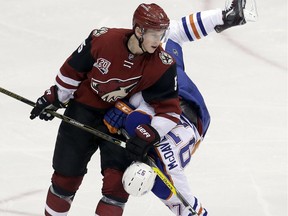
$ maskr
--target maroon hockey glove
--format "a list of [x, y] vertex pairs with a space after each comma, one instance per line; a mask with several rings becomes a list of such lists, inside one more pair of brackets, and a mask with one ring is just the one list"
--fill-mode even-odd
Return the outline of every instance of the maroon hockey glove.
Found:
[[128, 140], [126, 144], [126, 148], [128, 152], [130, 159], [138, 161], [146, 161], [147, 157], [147, 153], [151, 147], [156, 144], [160, 142], [160, 137], [158, 133], [151, 125], [142, 124], [138, 126], [137, 126], [135, 130], [136, 136], [129, 139]]
[[44, 110], [51, 110], [55, 111], [59, 108], [63, 108], [66, 106], [58, 100], [58, 97], [57, 92], [58, 88], [55, 84], [54, 86], [51, 86], [50, 89], [46, 90], [44, 93], [44, 95], [37, 99], [36, 105], [35, 106], [30, 113], [30, 119], [35, 119], [38, 115], [40, 119], [46, 121], [51, 120], [55, 117], [54, 116]]

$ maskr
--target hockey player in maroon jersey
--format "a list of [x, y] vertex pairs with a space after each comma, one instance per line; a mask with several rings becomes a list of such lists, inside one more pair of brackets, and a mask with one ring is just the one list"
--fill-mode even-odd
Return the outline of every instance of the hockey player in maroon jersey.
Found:
[[[161, 7], [155, 4], [140, 4], [133, 14], [133, 29], [108, 28], [104, 27], [93, 30], [85, 41], [67, 59], [62, 66], [56, 78], [56, 84], [50, 87], [37, 101], [36, 105], [31, 112], [30, 118], [34, 120], [38, 115], [41, 119], [50, 120], [54, 117], [45, 112], [46, 109], [56, 110], [60, 108], [66, 108], [65, 115], [104, 132], [109, 133], [102, 120], [108, 108], [112, 108], [117, 100], [128, 98], [138, 92], [142, 92], [143, 99], [152, 106], [156, 112], [154, 124], [141, 125], [137, 136], [127, 141], [127, 147], [128, 153], [120, 147], [100, 139], [89, 133], [63, 122], [60, 124], [53, 157], [53, 168], [52, 183], [48, 191], [45, 210], [45, 216], [63, 216], [68, 214], [74, 197], [87, 171], [87, 165], [91, 157], [99, 147], [101, 156], [101, 168], [103, 177], [102, 193], [103, 197], [99, 202], [94, 214], [102, 216], [122, 216], [124, 206], [129, 196], [124, 189], [121, 181], [123, 172], [132, 160], [141, 160], [151, 146], [159, 142], [160, 138], [174, 127], [178, 122], [181, 111], [178, 98], [176, 65], [174, 59], [159, 46], [169, 26], [169, 19]], [[127, 155], [131, 160], [127, 160]]]
[[[165, 36], [162, 47], [176, 59], [177, 66], [179, 94], [181, 107], [183, 112], [180, 116], [180, 123], [161, 139], [160, 143], [155, 146], [148, 153], [155, 161], [157, 165], [193, 208], [193, 211], [184, 205], [174, 193], [163, 182], [160, 178], [153, 175], [153, 170], [144, 163], [134, 162], [126, 170], [123, 176], [123, 181], [124, 187], [129, 194], [135, 196], [141, 196], [151, 190], [171, 211], [176, 216], [209, 216], [208, 211], [202, 205], [200, 201], [194, 194], [187, 177], [185, 171], [191, 161], [193, 155], [202, 141], [208, 129], [210, 121], [210, 116], [204, 100], [201, 93], [193, 82], [185, 72], [184, 55], [182, 47], [185, 42], [190, 42], [195, 41], [215, 32], [221, 32], [231, 27], [245, 24], [249, 20], [246, 14], [256, 18], [256, 14], [249, 10], [245, 9], [246, 0], [233, 0], [224, 10], [218, 9], [203, 11], [191, 14], [178, 20], [171, 20], [169, 30]], [[142, 99], [138, 92], [127, 101], [118, 100], [113, 108], [108, 111], [104, 117], [104, 120], [111, 133], [121, 132], [123, 128], [131, 137], [135, 136], [135, 128], [140, 124], [149, 123], [154, 113], [153, 109]], [[255, 1], [254, 3], [254, 9], [256, 9]], [[133, 107], [137, 109], [132, 110]]]

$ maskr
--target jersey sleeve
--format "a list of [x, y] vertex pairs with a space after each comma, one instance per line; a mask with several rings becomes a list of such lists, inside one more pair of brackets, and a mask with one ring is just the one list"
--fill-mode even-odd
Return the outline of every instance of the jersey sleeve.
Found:
[[182, 99], [190, 104], [191, 108], [196, 111], [198, 117], [200, 118], [202, 126], [202, 133], [203, 137], [204, 137], [209, 127], [211, 118], [207, 107], [204, 99], [201, 93], [198, 88], [195, 84], [188, 76], [183, 70], [179, 69], [178, 71], [178, 75], [179, 81], [181, 84], [179, 84], [179, 94]]
[[210, 10], [199, 12], [194, 13], [183, 17], [179, 20], [171, 20], [170, 29], [168, 33], [167, 40], [168, 38], [176, 42], [181, 45], [185, 42], [187, 42], [197, 40], [203, 38], [212, 32], [215, 32], [214, 28], [216, 25], [220, 25], [223, 24], [222, 15], [222, 10], [220, 9], [216, 9], [214, 10]]
[[176, 69], [176, 64], [172, 64], [169, 68], [159, 80], [155, 84], [148, 88], [142, 91], [143, 100], [153, 107], [155, 114], [152, 120], [151, 124], [158, 132], [160, 136], [163, 136], [171, 130], [179, 121], [181, 110], [179, 103], [178, 92], [177, 76]]
[[[201, 139], [194, 125], [189, 124], [183, 117], [179, 124], [169, 132], [153, 150], [149, 151], [149, 155], [155, 158], [155, 162], [159, 168], [173, 184], [178, 191], [184, 196], [187, 201], [193, 208], [199, 216], [207, 216], [207, 211], [202, 206], [200, 200], [194, 196], [192, 188], [191, 189], [189, 181], [185, 173], [186, 169], [192, 160], [192, 155], [194, 150]], [[189, 215], [189, 213], [182, 202], [180, 202], [178, 197], [172, 193], [170, 189], [166, 185], [160, 178], [156, 178], [155, 183], [152, 189], [153, 193], [164, 202], [175, 215]]]
[[92, 31], [87, 39], [74, 51], [64, 63], [60, 69], [56, 77], [56, 84], [58, 87], [58, 97], [61, 102], [65, 102], [72, 98], [73, 98], [73, 94], [77, 89], [80, 84], [86, 77], [86, 73], [91, 70], [95, 61], [91, 52], [91, 42], [93, 38]]
[[[142, 94], [142, 92], [138, 92], [131, 97], [129, 101], [132, 105], [136, 107], [135, 111], [137, 111], [141, 113], [144, 113], [152, 117], [151, 120], [151, 126], [155, 128], [159, 134], [159, 135], [161, 138], [165, 136], [170, 130], [176, 126], [176, 123], [168, 118], [160, 116], [155, 116], [155, 111], [153, 107], [151, 105], [144, 101]], [[137, 119], [137, 120], [133, 120], [134, 122], [138, 120], [139, 121], [141, 119]], [[129, 121], [129, 128], [131, 124]], [[126, 119], [126, 123], [128, 122], [127, 120], [128, 118]]]

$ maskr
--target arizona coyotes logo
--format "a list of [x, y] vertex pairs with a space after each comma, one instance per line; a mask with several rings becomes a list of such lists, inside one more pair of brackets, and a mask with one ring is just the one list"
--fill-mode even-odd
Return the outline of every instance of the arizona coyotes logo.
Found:
[[99, 29], [95, 29], [93, 32], [93, 35], [96, 37], [98, 37], [103, 34], [107, 32], [108, 30], [108, 28], [104, 27], [103, 27]]
[[136, 77], [125, 80], [122, 80], [117, 78], [113, 78], [103, 82], [104, 81], [97, 80], [93, 78], [91, 80], [91, 88], [101, 97], [103, 101], [110, 102], [114, 102], [118, 100], [119, 99], [123, 98], [137, 85], [138, 81], [141, 77], [141, 76], [137, 77]]
[[167, 53], [163, 51], [162, 50], [160, 54], [159, 52], [159, 56], [162, 61], [163, 64], [168, 65], [172, 64], [173, 63], [173, 59], [172, 59], [171, 55], [170, 55]]

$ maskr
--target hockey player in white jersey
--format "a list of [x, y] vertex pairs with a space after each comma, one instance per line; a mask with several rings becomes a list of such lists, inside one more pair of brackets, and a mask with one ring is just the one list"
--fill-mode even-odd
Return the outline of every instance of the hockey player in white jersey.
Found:
[[[138, 162], [131, 165], [125, 172], [123, 178], [124, 187], [129, 194], [137, 196], [147, 193], [153, 185], [152, 192], [177, 216], [192, 216], [196, 211], [198, 216], [207, 216], [208, 212], [201, 204], [199, 200], [194, 196], [184, 171], [190, 161], [192, 156], [205, 136], [209, 126], [210, 120], [210, 116], [203, 98], [200, 92], [196, 86], [188, 76], [184, 70], [184, 64], [182, 48], [182, 43], [200, 39], [215, 31], [219, 33], [228, 28], [247, 23], [244, 14], [246, 0], [233, 0], [230, 6], [223, 11], [219, 9], [194, 13], [184, 17], [180, 20], [176, 21], [171, 20], [170, 28], [166, 35], [165, 41], [163, 44], [163, 48], [176, 59], [177, 64], [178, 84], [179, 93], [182, 111], [180, 121], [176, 127], [170, 131], [156, 129], [160, 132], [161, 142], [150, 149], [148, 153], [155, 161], [157, 165], [189, 203], [193, 207], [193, 211], [183, 205], [183, 204], [158, 177], [152, 175], [147, 167]], [[150, 121], [156, 121], [160, 117], [154, 116], [153, 110], [143, 99], [140, 92], [130, 98], [129, 102], [118, 101], [115, 107], [110, 110], [106, 115], [104, 120], [110, 131], [116, 131], [123, 126], [130, 136], [135, 136], [134, 130], [138, 125], [145, 124]], [[133, 180], [137, 177], [138, 170], [145, 170], [137, 181]], [[126, 111], [136, 108], [133, 112]], [[144, 155], [148, 152], [140, 152]], [[152, 181], [155, 177], [155, 183]]]

